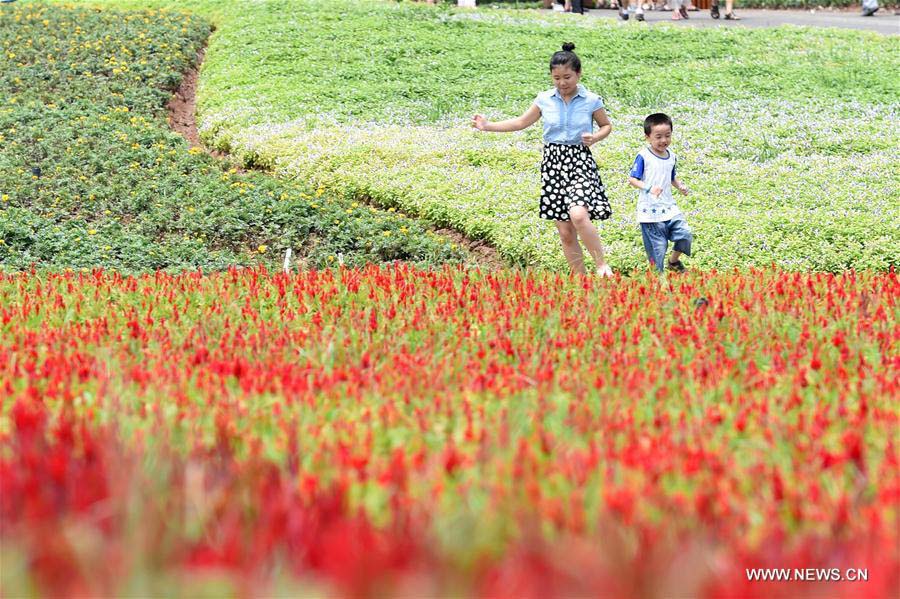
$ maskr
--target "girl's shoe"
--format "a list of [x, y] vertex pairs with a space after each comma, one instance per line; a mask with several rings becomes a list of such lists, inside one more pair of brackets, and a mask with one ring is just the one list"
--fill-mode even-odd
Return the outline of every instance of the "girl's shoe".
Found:
[[680, 6], [678, 11], [682, 18], [685, 19], [689, 19], [689, 16], [686, 8], [682, 5], [683, 6]]
[[732, 12], [733, 13], [726, 13], [724, 17], [726, 21], [727, 20], [742, 20], [737, 15]]
[[596, 275], [602, 278], [613, 278], [613, 272], [607, 263], [602, 265], [602, 266], [598, 267], [596, 271]]
[[719, 19], [720, 18], [720, 14], [718, 2], [713, 2], [710, 9], [711, 18], [715, 19]]

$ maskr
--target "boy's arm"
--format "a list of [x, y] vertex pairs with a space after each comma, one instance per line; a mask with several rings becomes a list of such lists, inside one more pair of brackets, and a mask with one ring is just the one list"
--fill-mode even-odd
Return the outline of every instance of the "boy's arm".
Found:
[[684, 183], [678, 179], [676, 174], [677, 164], [677, 157], [675, 163], [672, 168], [671, 179], [672, 186], [679, 190], [683, 195], [688, 195], [688, 190]]
[[656, 196], [662, 193], [662, 188], [658, 186], [653, 186], [649, 183], [646, 183], [640, 179], [633, 177], [629, 177], [629, 184], [634, 187], [641, 190], [646, 191], [651, 195]]
[[481, 131], [496, 132], [510, 132], [524, 129], [532, 125], [540, 118], [541, 114], [540, 110], [537, 105], [533, 104], [519, 117], [498, 122], [491, 122], [480, 115], [475, 115], [472, 120], [472, 126]]
[[639, 154], [636, 158], [631, 170], [628, 182], [631, 186], [641, 190], [647, 191], [649, 194], [658, 196], [663, 191], [659, 186], [653, 186], [649, 183], [643, 181], [644, 171], [644, 161], [643, 156]]
[[627, 180], [631, 186], [641, 190], [645, 190], [649, 191], [646, 186], [646, 185], [642, 180], [632, 176]]

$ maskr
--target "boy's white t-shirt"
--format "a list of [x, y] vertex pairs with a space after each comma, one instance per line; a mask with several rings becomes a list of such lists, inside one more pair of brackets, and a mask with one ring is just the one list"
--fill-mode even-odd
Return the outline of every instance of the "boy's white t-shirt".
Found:
[[637, 207], [637, 222], [642, 223], [647, 223], [668, 221], [682, 214], [674, 199], [672, 191], [672, 181], [676, 178], [675, 170], [677, 160], [673, 152], [667, 150], [668, 157], [662, 158], [653, 153], [649, 147], [641, 150], [636, 158], [629, 175], [651, 185], [660, 187], [663, 191], [657, 196], [652, 196], [648, 191], [640, 190]]

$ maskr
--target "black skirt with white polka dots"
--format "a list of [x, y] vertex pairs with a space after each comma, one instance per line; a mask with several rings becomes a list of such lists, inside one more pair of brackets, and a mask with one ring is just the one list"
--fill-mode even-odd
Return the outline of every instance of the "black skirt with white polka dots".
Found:
[[589, 148], [583, 145], [545, 144], [541, 166], [542, 185], [540, 203], [540, 217], [547, 220], [570, 221], [569, 209], [574, 206], [582, 206], [587, 208], [591, 220], [605, 220], [611, 216], [611, 209], [599, 174], [597, 165]]

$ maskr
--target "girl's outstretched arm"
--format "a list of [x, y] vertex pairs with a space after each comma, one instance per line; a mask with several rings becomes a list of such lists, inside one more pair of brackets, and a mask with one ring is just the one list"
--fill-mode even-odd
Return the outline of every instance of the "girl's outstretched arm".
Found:
[[540, 110], [537, 105], [533, 104], [519, 117], [498, 122], [490, 122], [481, 115], [475, 115], [472, 120], [472, 126], [481, 131], [498, 132], [510, 132], [525, 129], [533, 124], [540, 118], [541, 114]]

